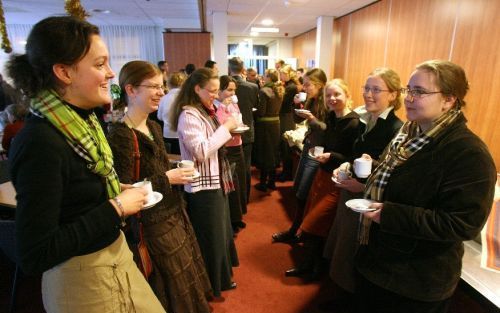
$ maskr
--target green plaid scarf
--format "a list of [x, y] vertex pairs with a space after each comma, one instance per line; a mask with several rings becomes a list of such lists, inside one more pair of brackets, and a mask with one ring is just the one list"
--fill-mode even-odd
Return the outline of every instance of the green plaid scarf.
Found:
[[[451, 124], [452, 124], [461, 113], [459, 110], [451, 110], [438, 118], [430, 129], [422, 133], [416, 122], [406, 122], [401, 128], [398, 134], [392, 139], [381, 158], [381, 162], [367, 180], [364, 192], [364, 198], [382, 202], [384, 191], [393, 170], [401, 165], [417, 152], [430, 142], [432, 138], [436, 137]], [[360, 244], [368, 244], [369, 236], [369, 229], [372, 221], [361, 215], [359, 237]]]
[[75, 152], [87, 162], [87, 166], [90, 171], [98, 175], [102, 176], [105, 180], [108, 197], [113, 198], [121, 192], [120, 183], [117, 175], [113, 167], [113, 155], [96, 115], [92, 112], [87, 120], [82, 119], [71, 107], [63, 102], [55, 91], [46, 91], [39, 93], [36, 97], [31, 100], [31, 111], [34, 115], [45, 118], [63, 134], [69, 144]]

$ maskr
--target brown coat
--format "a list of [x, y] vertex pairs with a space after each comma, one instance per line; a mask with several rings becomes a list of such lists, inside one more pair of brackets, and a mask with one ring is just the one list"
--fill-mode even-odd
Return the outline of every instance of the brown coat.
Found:
[[156, 205], [149, 209], [141, 211], [146, 242], [153, 262], [154, 271], [150, 279], [151, 285], [161, 303], [168, 312], [180, 312], [184, 313], [199, 312], [210, 312], [209, 307], [206, 301], [206, 297], [211, 291], [211, 286], [192, 226], [183, 207], [183, 200], [180, 186], [171, 186], [165, 173], [170, 167], [164, 144], [160, 126], [154, 122], [148, 120], [147, 125], [153, 136], [153, 140], [141, 132], [130, 128], [125, 123], [116, 123], [111, 126], [108, 136], [108, 140], [114, 155], [114, 167], [122, 183], [132, 183], [134, 160], [133, 156], [134, 148], [132, 130], [136, 133], [141, 154], [140, 167], [140, 180], [146, 178], [152, 182], [153, 190], [163, 194], [163, 199]]

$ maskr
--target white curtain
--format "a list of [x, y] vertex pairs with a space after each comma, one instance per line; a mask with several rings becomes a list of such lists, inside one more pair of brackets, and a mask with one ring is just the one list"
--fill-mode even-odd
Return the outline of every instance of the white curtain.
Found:
[[[126, 63], [133, 60], [144, 60], [155, 64], [160, 60], [164, 60], [163, 45], [163, 35], [159, 27], [149, 26], [116, 26], [104, 25], [99, 27], [101, 35], [108, 47], [110, 55], [110, 64], [116, 75], [114, 81], [117, 82], [120, 69]], [[25, 48], [26, 40], [33, 25], [19, 25], [13, 24], [7, 26], [8, 35], [13, 49], [13, 53], [25, 53]], [[5, 53], [1, 49], [0, 56], [0, 64], [1, 74], [5, 73], [4, 65], [8, 60], [10, 55]], [[3, 75], [7, 80], [7, 76]]]

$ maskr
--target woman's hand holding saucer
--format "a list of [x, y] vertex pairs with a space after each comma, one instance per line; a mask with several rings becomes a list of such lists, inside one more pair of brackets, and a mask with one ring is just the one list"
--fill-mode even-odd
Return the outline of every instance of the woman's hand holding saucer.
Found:
[[319, 155], [314, 156], [316, 157], [314, 158], [319, 162], [323, 164], [329, 161], [330, 159], [330, 157], [331, 153], [323, 153]]
[[237, 121], [234, 117], [230, 116], [228, 116], [226, 120], [223, 125], [223, 126], [227, 128], [229, 132], [230, 132], [235, 129], [239, 126]]
[[367, 218], [372, 220], [373, 222], [380, 223], [381, 213], [381, 212], [383, 208], [383, 203], [380, 203], [376, 202], [369, 205], [370, 208], [376, 208], [376, 210], [374, 211], [363, 213], [362, 214]]
[[122, 191], [116, 198], [119, 202], [118, 204], [114, 199], [110, 199], [110, 201], [113, 205], [120, 216], [124, 215], [125, 216], [129, 216], [134, 214], [140, 211], [146, 202], [146, 198], [147, 192], [144, 188], [129, 188]]

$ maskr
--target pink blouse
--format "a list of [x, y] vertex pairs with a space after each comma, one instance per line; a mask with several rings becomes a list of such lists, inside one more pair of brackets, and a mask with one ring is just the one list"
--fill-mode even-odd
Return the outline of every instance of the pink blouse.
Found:
[[[232, 115], [232, 113], [240, 113], [240, 111], [238, 105], [232, 103], [228, 105], [226, 105], [222, 103], [217, 100], [214, 100], [214, 104], [217, 108], [216, 114], [220, 124], [224, 123], [228, 117]], [[231, 134], [233, 138], [229, 140], [225, 145], [227, 147], [237, 146], [242, 145], [242, 141], [241, 136], [240, 134]]]

